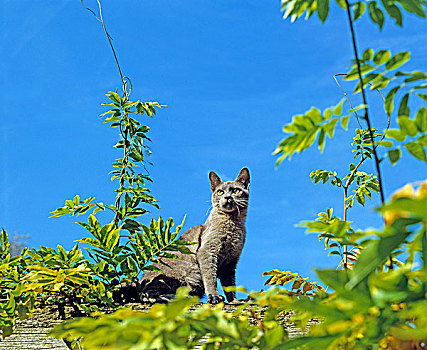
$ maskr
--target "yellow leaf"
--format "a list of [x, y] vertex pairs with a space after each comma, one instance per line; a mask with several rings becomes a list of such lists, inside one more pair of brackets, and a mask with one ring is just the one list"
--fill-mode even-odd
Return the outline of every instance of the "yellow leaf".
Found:
[[427, 197], [427, 180], [424, 180], [421, 184], [416, 193], [415, 196], [420, 199], [423, 198]]
[[328, 333], [340, 333], [346, 330], [353, 325], [351, 321], [344, 321], [340, 320], [331, 324], [326, 327]]

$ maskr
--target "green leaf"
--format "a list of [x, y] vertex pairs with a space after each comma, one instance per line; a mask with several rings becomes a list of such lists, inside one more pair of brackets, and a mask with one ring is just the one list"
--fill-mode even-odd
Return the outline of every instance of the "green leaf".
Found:
[[320, 131], [318, 139], [318, 145], [320, 152], [323, 152], [324, 147], [325, 143], [325, 132], [323, 128]]
[[395, 4], [389, 3], [389, 0], [381, 0], [384, 7], [389, 16], [395, 20], [395, 24], [399, 25], [397, 26], [402, 26], [402, 14], [400, 10]]
[[410, 0], [400, 0], [399, 2], [405, 10], [411, 13], [413, 13], [423, 18], [425, 18], [425, 12], [423, 6], [425, 3], [424, 1]]
[[0, 264], [2, 261], [2, 259], [7, 259], [7, 257], [6, 257], [9, 253], [9, 249], [10, 245], [7, 232], [2, 228], [1, 234], [0, 237]]
[[359, 307], [363, 307], [370, 306], [370, 293], [368, 288], [366, 284], [362, 285], [362, 284], [355, 289], [350, 292], [345, 286], [349, 280], [349, 274], [348, 270], [330, 270], [324, 269], [320, 270], [316, 269], [315, 271], [318, 276], [327, 286], [332, 288], [335, 291], [339, 293], [340, 297], [357, 302]]
[[343, 128], [343, 129], [347, 130], [348, 129], [348, 125], [350, 116], [349, 114], [348, 116], [346, 116], [342, 118], [341, 119], [341, 124]]
[[412, 137], [416, 135], [418, 132], [416, 124], [414, 121], [405, 116], [401, 116], [403, 117], [398, 117], [398, 123], [402, 132]]
[[426, 157], [426, 153], [423, 147], [423, 146], [416, 142], [413, 141], [406, 144], [404, 144], [404, 146], [409, 152], [412, 155], [416, 158], [425, 162], [427, 161]]
[[342, 114], [342, 107], [345, 100], [345, 98], [343, 98], [335, 107], [333, 110], [333, 114], [338, 116]]
[[424, 232], [421, 239], [422, 243], [422, 257], [424, 273], [424, 281], [427, 281], [427, 232]]
[[[358, 79], [359, 77], [358, 69], [359, 68], [355, 67], [345, 76], [344, 80], [351, 80]], [[362, 76], [367, 73], [368, 73], [376, 68], [376, 67], [373, 66], [368, 64], [362, 64], [360, 68]], [[364, 87], [366, 83], [367, 83], [364, 78]], [[363, 77], [366, 78], [368, 77]]]
[[404, 81], [404, 83], [408, 83], [421, 80], [427, 80], [427, 74], [423, 73], [425, 72], [418, 71], [414, 71], [416, 72], [412, 72], [410, 77], [406, 78]]
[[357, 2], [352, 6], [354, 6], [353, 15], [354, 13], [354, 18], [353, 20], [355, 21], [363, 15], [366, 9], [366, 6], [364, 2]]
[[405, 140], [406, 136], [406, 134], [400, 130], [398, 129], [390, 129], [386, 132], [386, 136], [393, 139], [401, 142]]
[[65, 203], [68, 208], [73, 209], [75, 206], [73, 201], [71, 200], [66, 200]]
[[362, 55], [362, 60], [364, 60], [368, 61], [372, 59], [373, 57], [374, 52], [373, 49], [369, 48], [365, 50]]
[[356, 264], [350, 274], [350, 281], [346, 284], [346, 288], [353, 289], [372, 272], [379, 266], [385, 262], [395, 249], [399, 247], [406, 239], [409, 234], [405, 228], [403, 227], [405, 222], [398, 219], [400, 221], [394, 226], [389, 228], [386, 235], [378, 240], [371, 240], [362, 252], [359, 257]]
[[425, 101], [427, 101], [427, 94], [425, 94], [417, 93], [416, 95], [423, 99]]
[[404, 226], [415, 225], [427, 217], [427, 197], [421, 198], [415, 198], [401, 197], [395, 199], [390, 203], [378, 209], [381, 213], [390, 212], [404, 212], [405, 217], [406, 216], [410, 215], [410, 218], [400, 218], [395, 220], [396, 224], [391, 225], [401, 230], [406, 230], [408, 229]]
[[393, 149], [395, 150], [391, 150], [388, 152], [388, 156], [392, 165], [393, 165], [400, 159], [401, 155], [401, 151], [398, 149]]
[[371, 17], [372, 21], [378, 25], [381, 31], [384, 23], [384, 15], [382, 11], [378, 8], [377, 3], [376, 1], [370, 1], [368, 5], [370, 17]]
[[77, 195], [73, 198], [73, 202], [76, 206], [80, 204], [80, 199], [79, 195]]
[[421, 107], [417, 112], [415, 119], [415, 123], [418, 130], [423, 133], [427, 131], [427, 110], [425, 107]]
[[409, 117], [410, 113], [410, 111], [408, 105], [409, 93], [408, 93], [406, 94], [405, 94], [400, 103], [398, 111], [398, 116], [405, 116]]
[[274, 348], [274, 350], [284, 350], [299, 349], [303, 347], [306, 348], [308, 347], [311, 350], [323, 350], [328, 349], [333, 342], [339, 338], [340, 334], [333, 334], [335, 335], [319, 336], [300, 336], [292, 339]]
[[393, 146], [393, 142], [386, 140], [382, 140], [384, 141], [379, 142], [379, 146], [380, 144], [381, 146], [389, 148]]
[[362, 192], [356, 192], [356, 199], [363, 207], [365, 203], [365, 198]]
[[329, 11], [329, 0], [317, 0], [317, 11], [319, 19], [323, 22], [327, 19]]
[[410, 59], [410, 52], [401, 52], [391, 57], [393, 58], [389, 59], [385, 66], [385, 69], [388, 70], [393, 70], [399, 67], [405, 63]]
[[114, 102], [115, 102], [120, 105], [121, 98], [120, 97], [117, 93], [113, 92], [110, 92], [110, 94], [107, 94], [107, 97]]
[[388, 86], [388, 85], [391, 80], [388, 78], [380, 74], [378, 74], [376, 78], [373, 80], [372, 80], [370, 89], [372, 90], [377, 89], [382, 89]]
[[392, 114], [394, 107], [393, 101], [395, 96], [397, 92], [400, 88], [400, 86], [397, 86], [389, 91], [386, 97], [385, 105], [385, 110], [388, 116], [389, 116]]
[[325, 120], [327, 120], [331, 118], [332, 116], [332, 112], [331, 108], [327, 108], [324, 112], [324, 116], [323, 116]]
[[107, 237], [106, 244], [108, 251], [111, 252], [117, 245], [119, 240], [120, 234], [120, 228], [116, 228], [118, 229], [113, 229], [109, 232]]
[[336, 123], [337, 125], [338, 119], [339, 118], [336, 118], [332, 119], [327, 123], [323, 126], [324, 130], [325, 130], [329, 137], [330, 138], [332, 139], [334, 134]]
[[375, 64], [380, 65], [384, 64], [390, 58], [391, 54], [392, 53], [388, 50], [379, 50], [375, 55], [373, 60]]
[[264, 338], [269, 348], [273, 349], [272, 348], [282, 343], [284, 335], [284, 330], [282, 326], [278, 325], [273, 328], [268, 330], [264, 335]]
[[419, 143], [423, 146], [427, 147], [427, 134], [426, 134], [424, 135], [423, 135], [416, 140]]
[[[306, 125], [308, 125], [310, 128], [314, 124], [320, 123], [323, 120], [320, 112], [321, 111], [314, 107], [312, 107], [305, 115], [301, 120], [304, 120]], [[309, 119], [310, 124], [306, 122], [308, 121]], [[306, 116], [307, 117], [310, 118], [307, 120]], [[297, 117], [296, 121], [298, 119]]]
[[422, 84], [420, 85], [415, 86], [411, 89], [414, 90], [425, 89], [427, 88], [427, 84]]

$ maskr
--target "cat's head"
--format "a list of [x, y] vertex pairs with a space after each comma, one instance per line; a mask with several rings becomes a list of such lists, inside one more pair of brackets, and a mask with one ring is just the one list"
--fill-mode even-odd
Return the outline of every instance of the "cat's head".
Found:
[[213, 208], [219, 211], [227, 213], [246, 211], [248, 204], [250, 179], [249, 170], [243, 167], [235, 180], [233, 181], [222, 182], [220, 178], [215, 172], [211, 171], [209, 175], [212, 193], [212, 202]]

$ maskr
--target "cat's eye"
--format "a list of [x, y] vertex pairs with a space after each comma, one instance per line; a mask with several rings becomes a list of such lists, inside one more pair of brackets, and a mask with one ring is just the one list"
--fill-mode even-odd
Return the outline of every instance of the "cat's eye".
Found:
[[222, 196], [224, 193], [224, 191], [220, 190], [218, 190], [217, 193], [218, 196]]
[[235, 194], [239, 194], [241, 191], [241, 190], [236, 188], [236, 189], [233, 190], [234, 195]]

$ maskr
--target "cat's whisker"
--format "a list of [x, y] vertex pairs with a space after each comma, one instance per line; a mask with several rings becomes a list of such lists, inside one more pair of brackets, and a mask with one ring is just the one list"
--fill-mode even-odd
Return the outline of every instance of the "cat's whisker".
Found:
[[212, 208], [213, 210], [213, 206], [211, 205], [207, 210], [205, 216], [208, 216], [211, 210]]
[[243, 207], [241, 208], [247, 207], [248, 203], [248, 200], [247, 199], [239, 198], [234, 200], [238, 208], [239, 207]]

